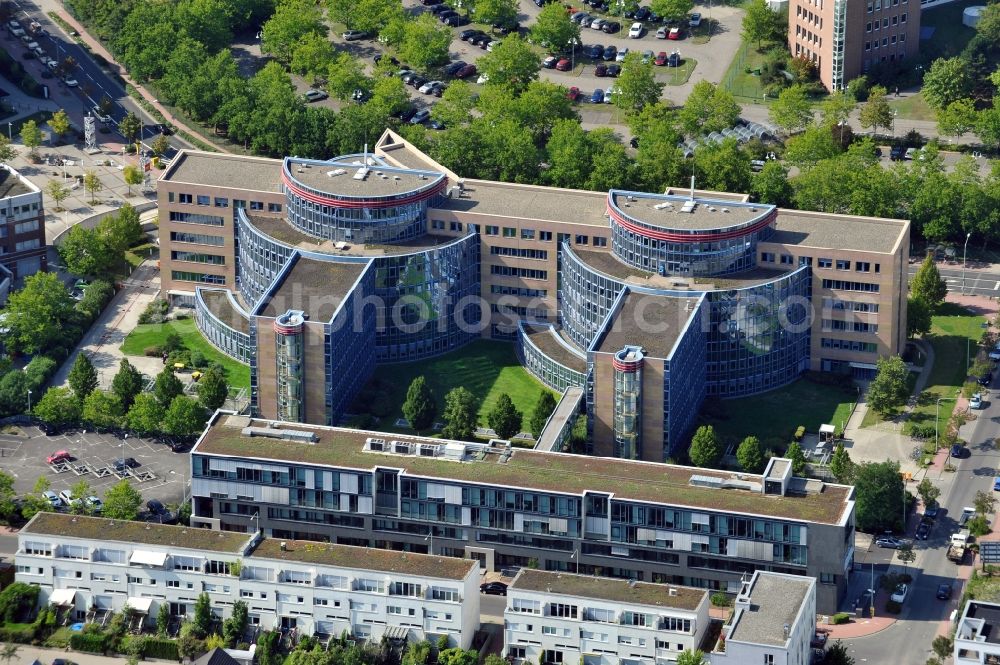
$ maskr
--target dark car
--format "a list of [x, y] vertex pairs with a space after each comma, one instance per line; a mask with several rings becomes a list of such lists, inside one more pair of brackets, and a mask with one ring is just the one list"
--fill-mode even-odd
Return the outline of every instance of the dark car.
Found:
[[420, 0], [421, 4], [425, 6], [433, 6], [442, 4], [444, 0]]
[[448, 12], [453, 12], [454, 10], [449, 6], [445, 4], [439, 4], [431, 7], [430, 11], [433, 15], [439, 16], [443, 13]]
[[408, 84], [415, 78], [419, 78], [419, 74], [413, 71], [409, 71], [402, 75], [401, 79], [404, 83]]
[[924, 512], [924, 517], [932, 520], [936, 519], [939, 513], [939, 506], [936, 502], [932, 502], [925, 507]]
[[916, 530], [915, 537], [920, 540], [927, 540], [931, 529], [931, 524], [928, 522], [921, 522]]
[[461, 41], [467, 41], [479, 35], [485, 34], [484, 32], [478, 29], [466, 29], [459, 33], [459, 37]]
[[395, 115], [404, 123], [409, 122], [409, 121], [417, 111], [416, 107], [411, 105], [406, 107]]
[[430, 129], [437, 130], [443, 130], [446, 128], [444, 123], [438, 120], [431, 119], [427, 124]]
[[614, 61], [617, 56], [617, 47], [613, 45], [609, 45], [609, 46], [605, 48], [602, 54], [602, 59], [606, 61]]
[[813, 637], [810, 642], [810, 647], [817, 649], [824, 649], [828, 640], [828, 633], [823, 630], [817, 629], [814, 633]]
[[637, 137], [632, 137], [630, 141], [630, 146], [635, 149], [638, 149], [639, 145], [639, 138]]
[[950, 455], [955, 458], [959, 458], [963, 457], [964, 453], [964, 448], [959, 444], [954, 444], [951, 448]]
[[474, 64], [468, 64], [458, 71], [454, 76], [461, 79], [467, 78], [476, 74], [478, 70]]
[[414, 125], [426, 123], [430, 117], [430, 110], [425, 108], [426, 109], [420, 109], [409, 121], [411, 125]]
[[361, 40], [365, 39], [369, 37], [368, 33], [364, 31], [354, 30], [348, 30], [341, 35], [345, 41], [354, 41]]
[[936, 594], [936, 598], [940, 600], [949, 600], [952, 596], [952, 586], [949, 584], [940, 584], [937, 588]]
[[590, 98], [591, 103], [603, 103], [604, 97], [604, 91], [598, 87], [592, 94]]
[[414, 88], [420, 90], [418, 89], [426, 83], [429, 80], [422, 76], [418, 75], [413, 75], [407, 83]]
[[521, 27], [520, 22], [514, 22], [505, 24], [499, 23], [495, 23], [491, 26], [493, 30], [504, 36], [515, 32], [519, 32]]
[[977, 378], [977, 382], [981, 385], [984, 386], [988, 386], [992, 383], [993, 375], [990, 371]]
[[591, 44], [583, 47], [582, 51], [585, 56], [591, 58], [596, 59], [601, 57], [603, 53], [604, 49], [603, 45], [597, 44]]
[[895, 161], [901, 161], [904, 159], [905, 151], [905, 147], [896, 145], [890, 148], [890, 160]]
[[603, 77], [607, 76], [607, 72], [608, 66], [603, 63], [596, 65], [594, 72], [594, 75], [598, 77]]
[[363, 103], [369, 99], [371, 95], [369, 92], [361, 88], [356, 88], [352, 94], [352, 100], [358, 103]]
[[153, 499], [147, 501], [146, 505], [149, 515], [149, 521], [164, 524], [175, 524], [177, 521], [176, 516], [171, 513], [159, 500]]
[[160, 501], [155, 499], [151, 499], [146, 503], [147, 508], [151, 514], [156, 515], [160, 515], [164, 514], [168, 512], [165, 506]]
[[481, 593], [491, 595], [497, 595], [506, 596], [507, 594], [508, 584], [495, 581], [482, 584], [480, 588]]
[[637, 21], [644, 21], [649, 20], [651, 15], [651, 11], [649, 7], [645, 6], [640, 6], [635, 12], [633, 18]]
[[113, 466], [116, 471], [123, 471], [126, 469], [139, 467], [140, 465], [136, 459], [130, 457], [128, 458], [118, 458], [113, 461]]
[[575, 102], [580, 98], [581, 94], [579, 87], [573, 86], [569, 88], [566, 96], [570, 101]]
[[[374, 63], [377, 65], [380, 63], [385, 56], [382, 54], [376, 54], [373, 58]], [[394, 56], [389, 56], [389, 62], [396, 66], [400, 64], [397, 58], [393, 57]]]
[[458, 12], [450, 8], [446, 8], [439, 12], [435, 12], [439, 19], [443, 22], [448, 18], [452, 16], [457, 16]]
[[554, 69], [559, 60], [559, 58], [555, 56], [547, 56], [542, 60], [541, 65], [543, 68], [550, 69]]
[[682, 61], [679, 53], [673, 52], [669, 55], [667, 63], [669, 67], [678, 67]]
[[602, 31], [608, 34], [613, 34], [621, 30], [621, 23], [616, 21], [607, 21], [602, 26]]
[[452, 76], [463, 68], [468, 64], [463, 61], [455, 61], [444, 67], [443, 72], [445, 75]]
[[488, 44], [493, 41], [491, 37], [486, 34], [481, 34], [483, 35], [478, 35], [473, 38], [469, 40], [469, 43], [475, 46], [485, 49]]
[[607, 67], [607, 76], [615, 78], [619, 76], [622, 70], [621, 66], [617, 64], [612, 64]]
[[470, 21], [467, 17], [455, 15], [449, 17], [444, 20], [444, 24], [450, 27], [459, 27], [464, 25], [468, 25]]

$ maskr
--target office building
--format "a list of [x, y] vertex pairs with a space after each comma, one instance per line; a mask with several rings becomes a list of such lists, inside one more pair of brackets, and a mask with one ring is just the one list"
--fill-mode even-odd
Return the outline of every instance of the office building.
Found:
[[193, 306], [200, 329], [218, 348], [250, 366], [252, 413], [263, 418], [336, 425], [376, 364], [417, 360], [454, 350], [479, 337], [513, 340], [527, 369], [559, 392], [572, 386], [588, 410], [593, 453], [662, 462], [684, 446], [702, 400], [750, 395], [786, 385], [809, 370], [872, 374], [878, 357], [899, 352], [905, 343], [905, 291], [909, 226], [905, 221], [798, 212], [750, 202], [745, 195], [670, 189], [664, 195], [616, 190], [605, 193], [462, 179], [387, 129], [372, 152], [321, 161], [293, 158], [274, 160], [181, 151], [158, 183], [164, 295], [175, 304]]
[[0, 219], [0, 263], [16, 279], [22, 279], [47, 268], [43, 193], [39, 188], [8, 165], [0, 165]]
[[955, 665], [995, 665], [1000, 662], [1000, 604], [976, 600], [969, 600], [961, 612], [954, 638], [953, 656]]
[[414, 641], [447, 636], [451, 645], [469, 648], [479, 624], [479, 572], [477, 562], [446, 557], [368, 549], [335, 544], [262, 538], [258, 532], [240, 533], [42, 512], [37, 514], [18, 534], [16, 580], [40, 587], [40, 602], [68, 613], [72, 619], [87, 620], [128, 607], [135, 613], [135, 624], [153, 626], [161, 607], [167, 605], [173, 618], [191, 618], [198, 595], [208, 593], [218, 619], [228, 618], [236, 601], [247, 603], [250, 626], [262, 630], [279, 629], [323, 638], [338, 637], [346, 630], [351, 636], [379, 641], [383, 638]]
[[820, 81], [829, 91], [844, 90], [850, 80], [865, 73], [875, 66], [911, 63], [903, 66], [916, 66], [920, 37], [921, 0], [789, 0], [788, 13], [788, 39], [792, 56], [808, 59], [816, 67]]
[[508, 589], [504, 620], [505, 627], [504, 654], [514, 665], [541, 663], [572, 665], [621, 665], [660, 664], [674, 661], [681, 652], [701, 648], [709, 625], [709, 593], [703, 589], [625, 580], [603, 579], [574, 574], [521, 569]]
[[514, 449], [504, 442], [482, 444], [270, 421], [217, 411], [192, 450], [192, 524], [230, 533], [259, 529], [269, 538], [336, 542], [349, 545], [479, 559], [486, 570], [518, 566], [737, 592], [742, 578], [757, 569], [818, 578], [817, 603], [821, 611], [834, 612], [854, 566], [854, 488], [792, 476], [790, 461], [773, 457], [763, 475], [735, 473], [649, 462]]

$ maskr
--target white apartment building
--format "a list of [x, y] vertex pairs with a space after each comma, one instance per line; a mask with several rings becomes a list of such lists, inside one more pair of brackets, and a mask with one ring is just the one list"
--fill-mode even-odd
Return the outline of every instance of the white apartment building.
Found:
[[522, 569], [509, 587], [505, 612], [505, 655], [516, 663], [540, 663], [544, 665], [647, 665], [673, 662], [683, 650], [699, 648], [709, 625], [709, 592], [703, 589]]
[[267, 629], [295, 630], [299, 634], [337, 636], [346, 630], [355, 637], [378, 640], [384, 636], [415, 641], [447, 635], [452, 645], [468, 649], [479, 626], [479, 565], [471, 560], [306, 541], [282, 541], [249, 534], [40, 512], [21, 530], [16, 558], [16, 580], [41, 587], [40, 602], [64, 608], [76, 618], [129, 607], [152, 623], [165, 603], [174, 617], [190, 616], [199, 593], [208, 592], [215, 614], [225, 619], [238, 599], [247, 602], [251, 624]]
[[749, 582], [745, 582], [735, 601], [733, 614], [723, 630], [723, 637], [710, 655], [711, 665], [808, 665], [811, 661], [810, 643], [815, 633], [816, 609], [816, 583], [815, 578], [759, 571], [755, 571]]
[[955, 665], [1000, 665], [1000, 604], [973, 600], [967, 602], [958, 624], [954, 639], [954, 649], [953, 653]]

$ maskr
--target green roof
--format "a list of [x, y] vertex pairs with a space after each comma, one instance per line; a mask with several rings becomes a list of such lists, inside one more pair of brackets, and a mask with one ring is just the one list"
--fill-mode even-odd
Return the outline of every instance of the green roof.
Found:
[[[657, 463], [515, 449], [506, 461], [500, 449], [491, 449], [474, 461], [455, 461], [440, 457], [423, 457], [370, 452], [363, 450], [368, 437], [442, 446], [452, 441], [340, 428], [282, 423], [279, 428], [312, 432], [318, 437], [314, 444], [276, 438], [243, 436], [242, 429], [249, 426], [267, 427], [270, 422], [221, 413], [213, 421], [192, 453], [251, 458], [370, 471], [376, 467], [401, 468], [409, 475], [500, 487], [513, 487], [579, 496], [588, 491], [612, 494], [621, 499], [831, 524], [840, 523], [849, 507], [851, 487], [817, 482], [812, 484], [818, 491], [786, 496], [768, 495], [747, 490], [691, 485], [692, 476], [732, 479], [737, 474], [706, 469]], [[761, 475], [738, 474], [741, 479], [762, 483]]]
[[139, 545], [153, 545], [238, 554], [242, 553], [250, 538], [249, 534], [211, 530], [202, 528], [156, 524], [134, 521], [128, 521], [45, 512], [40, 512], [22, 529], [21, 533], [77, 538], [108, 542], [124, 542]]
[[522, 568], [511, 585], [510, 589], [586, 598], [642, 605], [695, 611], [706, 599], [709, 593], [705, 590], [688, 587], [649, 583], [564, 573], [551, 572]]

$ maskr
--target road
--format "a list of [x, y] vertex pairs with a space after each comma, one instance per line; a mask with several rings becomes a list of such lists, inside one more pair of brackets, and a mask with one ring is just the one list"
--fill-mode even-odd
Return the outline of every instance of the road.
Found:
[[[46, 12], [63, 10], [56, 0], [9, 0], [15, 9], [13, 15], [25, 28], [32, 19], [40, 24], [49, 36], [39, 35], [38, 42], [50, 55], [61, 61], [69, 55], [78, 63], [73, 75], [81, 84], [72, 91], [81, 103], [80, 112], [85, 115], [106, 96], [113, 102], [110, 115], [114, 121], [114, 128], [130, 112], [135, 113], [143, 122], [142, 138], [148, 142], [159, 132], [153, 128], [158, 123], [132, 99], [117, 79], [105, 72], [91, 56], [89, 52], [63, 31], [61, 27], [50, 19]], [[58, 78], [46, 81], [51, 86], [65, 86]], [[173, 136], [171, 143], [189, 145]]]
[[[959, 262], [957, 267], [939, 268], [939, 272], [947, 283], [949, 292], [990, 297], [1000, 297], [1000, 269], [992, 267], [985, 269], [971, 269], [963, 271]], [[921, 262], [917, 261], [909, 265], [908, 272], [909, 278], [912, 279], [921, 266]]]
[[[949, 536], [958, 530], [957, 522], [963, 507], [974, 505], [974, 495], [981, 490], [992, 492], [992, 481], [1000, 462], [1000, 453], [993, 442], [1000, 422], [1000, 393], [994, 385], [986, 409], [979, 412], [970, 434], [963, 430], [968, 439], [969, 457], [950, 460], [958, 469], [953, 473], [933, 472], [927, 476], [942, 490], [939, 502], [943, 509], [927, 541], [915, 541], [918, 557], [916, 564], [921, 570], [911, 570], [915, 578], [899, 622], [874, 635], [849, 641], [849, 647], [858, 663], [922, 663], [931, 656], [930, 645], [943, 621], [947, 621], [963, 591], [962, 583], [956, 580], [957, 566], [945, 557]], [[955, 585], [952, 602], [945, 602], [935, 599], [936, 588], [944, 582]]]

